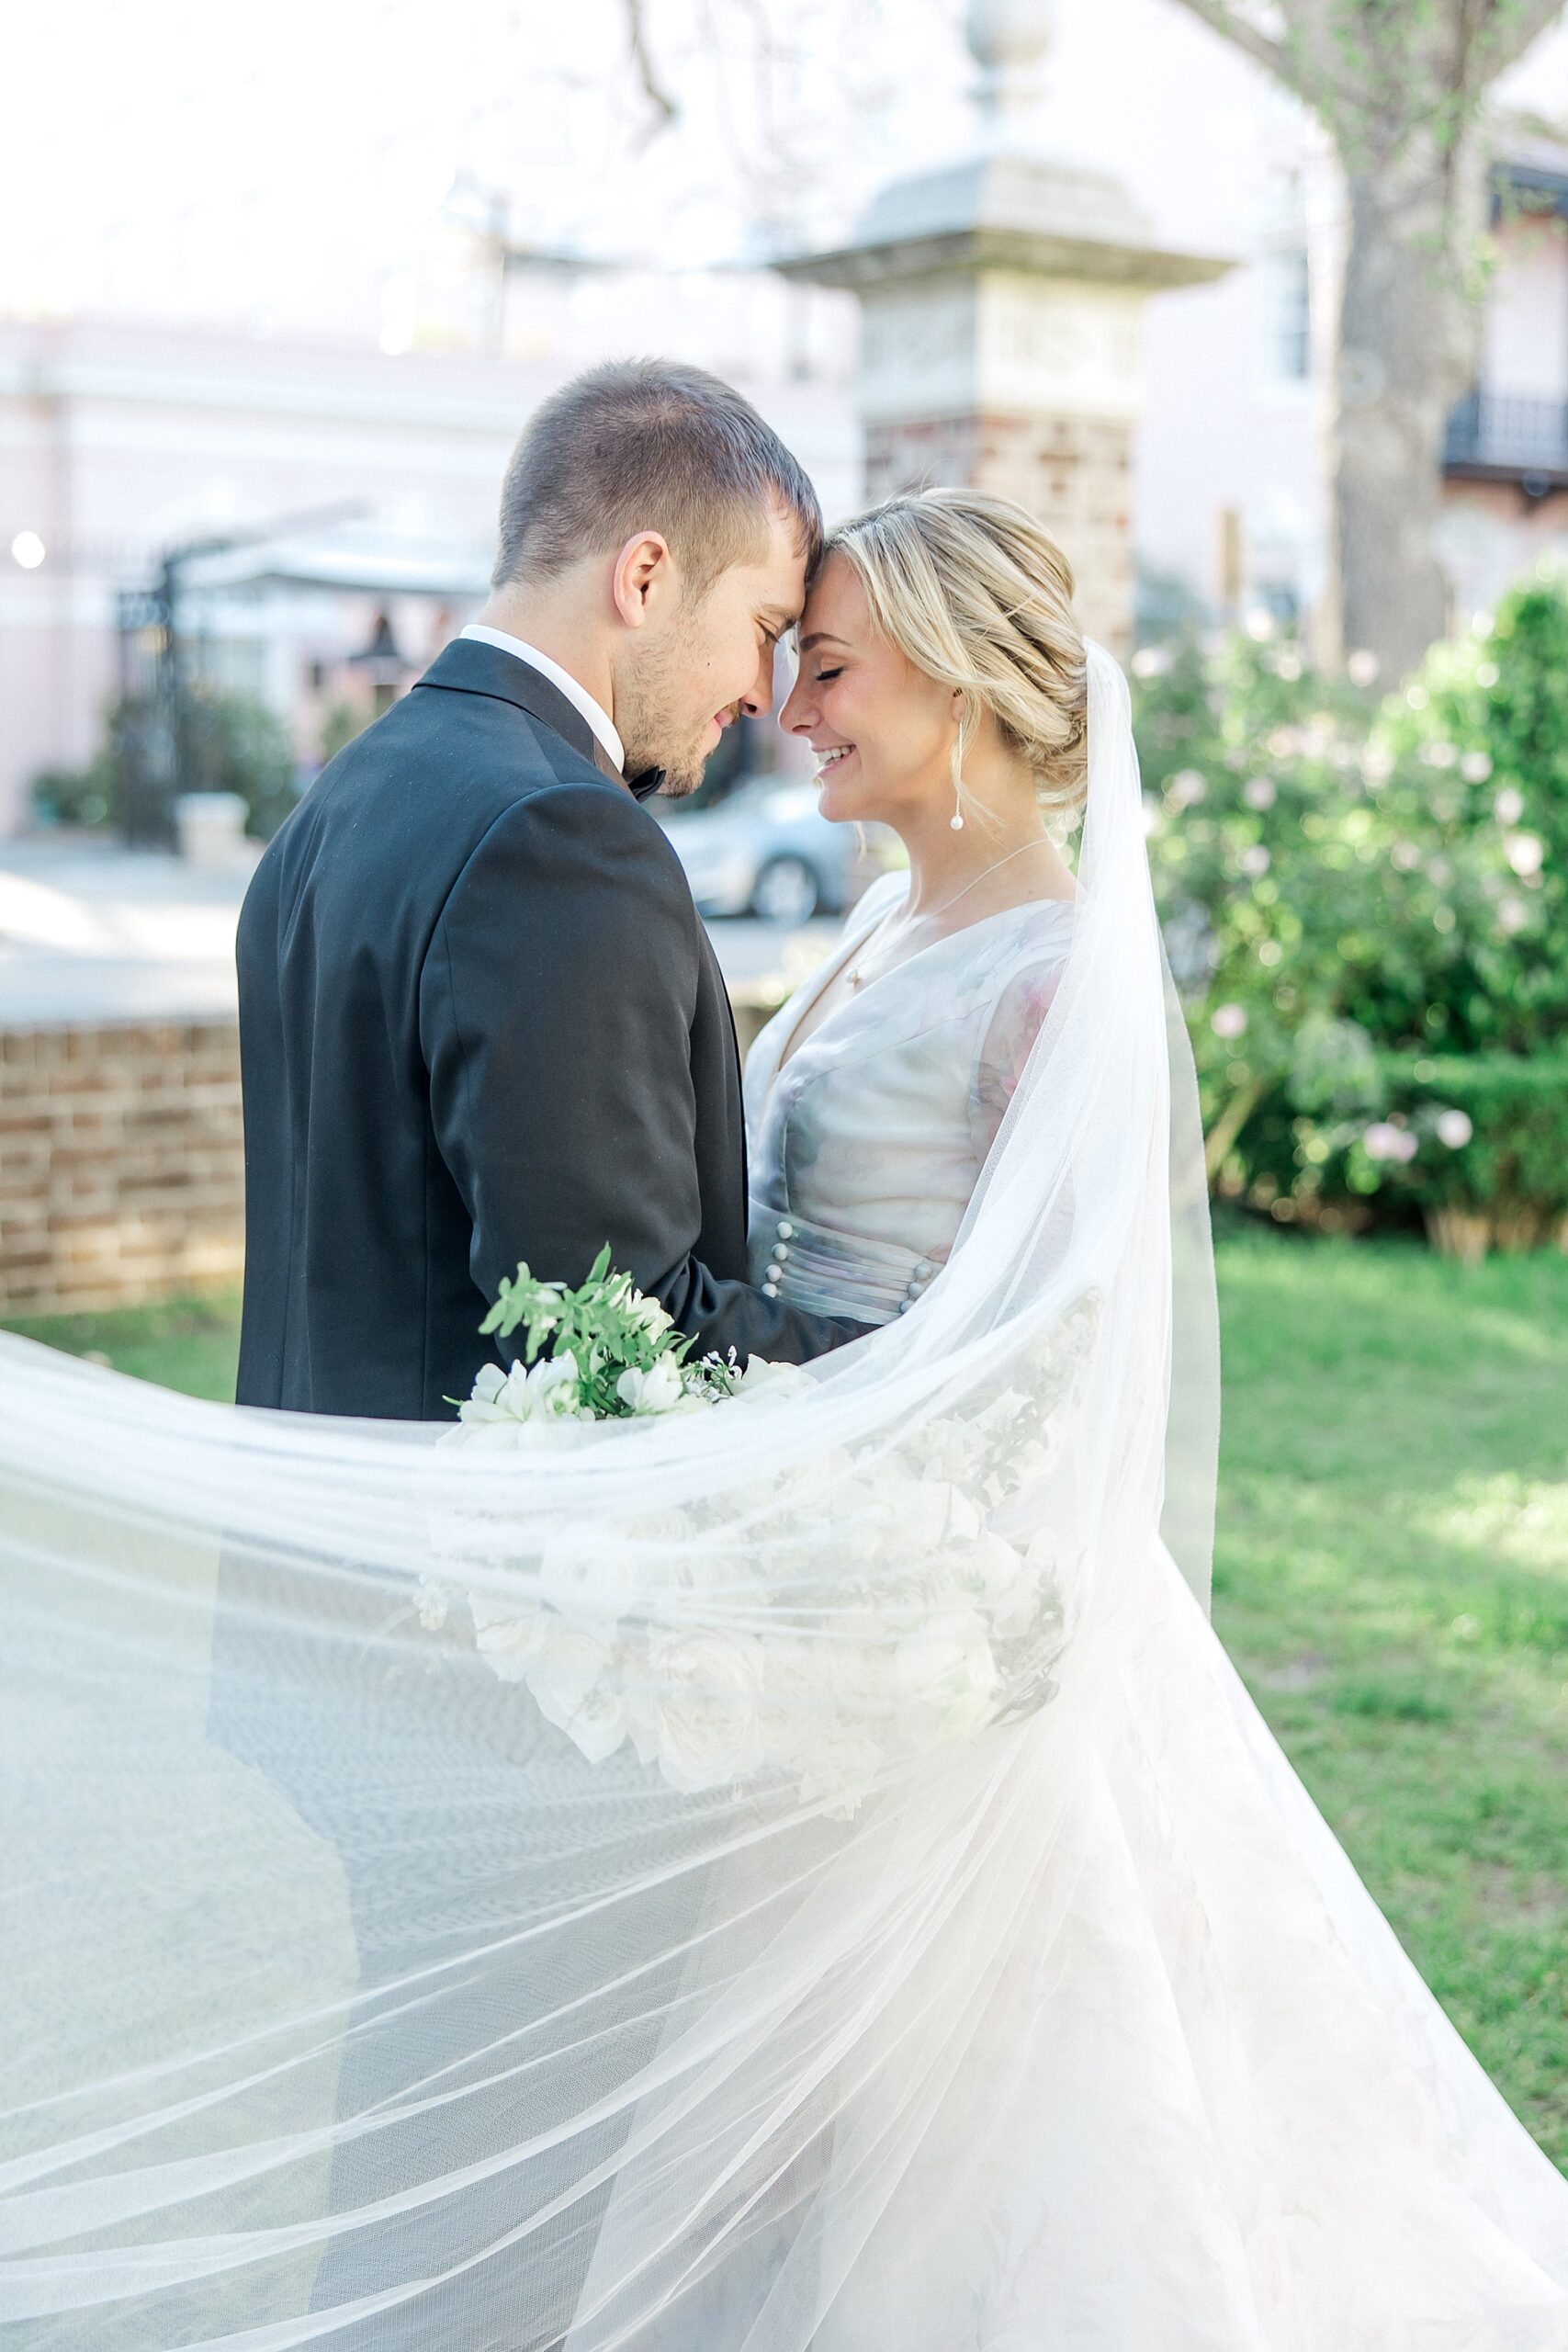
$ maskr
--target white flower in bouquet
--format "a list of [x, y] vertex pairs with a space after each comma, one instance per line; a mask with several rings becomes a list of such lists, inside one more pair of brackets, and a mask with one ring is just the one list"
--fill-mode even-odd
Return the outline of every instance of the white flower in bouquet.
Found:
[[673, 1318], [660, 1302], [636, 1290], [627, 1278], [623, 1277], [626, 1287], [622, 1300], [627, 1313], [650, 1338], [659, 1338], [675, 1329]]
[[547, 1721], [577, 1738], [576, 1723], [610, 1664], [612, 1645], [546, 1611], [542, 1617], [537, 1642], [526, 1662], [525, 1680]]
[[677, 1791], [696, 1792], [725, 1785], [758, 1769], [764, 1760], [760, 1712], [763, 1690], [765, 1652], [761, 1641], [750, 1634], [705, 1630], [655, 1632], [649, 1635], [646, 1651], [647, 1687], [634, 1704], [633, 1736], [644, 1763], [656, 1761], [666, 1781]]
[[800, 1758], [795, 1777], [799, 1800], [806, 1805], [829, 1799], [825, 1808], [829, 1818], [851, 1819], [872, 1788], [887, 1758], [886, 1749], [865, 1727], [840, 1721], [829, 1727], [817, 1747]]
[[567, 1620], [607, 1644], [615, 1640], [621, 1617], [635, 1609], [641, 1589], [636, 1553], [615, 1524], [584, 1521], [570, 1523], [547, 1540], [539, 1566], [538, 1588], [540, 1599]]
[[962, 1569], [965, 1581], [973, 1586], [988, 1610], [998, 1610], [1011, 1601], [1021, 1582], [1030, 1582], [1024, 1557], [1014, 1545], [989, 1528], [983, 1528], [963, 1557]]
[[920, 1432], [917, 1475], [924, 1474], [943, 1480], [962, 1483], [972, 1476], [988, 1449], [988, 1436], [978, 1419], [941, 1418], [931, 1422]]
[[775, 1398], [811, 1394], [818, 1385], [810, 1373], [799, 1365], [787, 1363], [775, 1363], [752, 1355], [743, 1372], [735, 1374], [733, 1393], [736, 1396], [750, 1398], [761, 1395]]
[[513, 1365], [509, 1373], [498, 1364], [486, 1363], [476, 1375], [471, 1394], [458, 1408], [459, 1421], [471, 1427], [506, 1420], [522, 1420], [529, 1418], [529, 1409], [523, 1402], [526, 1393], [526, 1369], [521, 1364]]
[[864, 1495], [857, 1495], [848, 1516], [849, 1531], [866, 1555], [896, 1566], [910, 1566], [946, 1544], [972, 1542], [983, 1525], [980, 1510], [964, 1489], [949, 1479], [915, 1476], [908, 1465], [889, 1460], [866, 1475]]
[[586, 1693], [581, 1703], [562, 1727], [589, 1763], [595, 1764], [604, 1760], [625, 1743], [629, 1727], [626, 1703], [618, 1692], [602, 1680]]
[[1019, 1423], [1034, 1411], [1032, 1401], [1027, 1394], [1011, 1385], [1002, 1390], [973, 1418], [974, 1428], [988, 1442], [994, 1443], [1016, 1435]]
[[541, 1420], [577, 1420], [587, 1418], [579, 1400], [580, 1374], [575, 1357], [569, 1351], [527, 1366], [519, 1361], [504, 1373], [499, 1365], [485, 1364], [476, 1375], [472, 1395], [458, 1407], [459, 1420], [467, 1429], [514, 1428]]
[[539, 1418], [579, 1419], [587, 1417], [580, 1396], [580, 1374], [577, 1361], [570, 1351], [566, 1351], [533, 1365], [527, 1373], [525, 1385], [533, 1399], [533, 1413]]
[[998, 1690], [999, 1678], [984, 1619], [973, 1609], [957, 1608], [934, 1616], [928, 1624], [899, 1640], [894, 1656], [905, 1735], [919, 1746], [963, 1738], [980, 1727], [987, 1718]]
[[661, 1355], [647, 1369], [632, 1366], [620, 1373], [615, 1384], [617, 1396], [634, 1417], [669, 1413], [701, 1400], [689, 1392], [679, 1363], [671, 1355]]
[[501, 1680], [525, 1681], [528, 1668], [542, 1649], [547, 1625], [546, 1613], [534, 1600], [522, 1603], [481, 1589], [469, 1591], [468, 1599], [477, 1649]]

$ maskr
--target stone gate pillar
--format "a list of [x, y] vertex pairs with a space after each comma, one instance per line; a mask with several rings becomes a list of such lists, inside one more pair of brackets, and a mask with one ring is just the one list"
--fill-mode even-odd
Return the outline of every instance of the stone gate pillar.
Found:
[[786, 260], [785, 276], [854, 290], [863, 315], [859, 403], [865, 436], [865, 490], [871, 499], [927, 483], [992, 489], [1021, 501], [1058, 537], [1075, 568], [1080, 613], [1089, 632], [1121, 652], [1131, 640], [1134, 582], [1130, 503], [1130, 444], [1141, 401], [1142, 309], [1150, 291], [1214, 280], [1231, 262], [1157, 246], [1148, 221], [1113, 175], [1052, 160], [1031, 148], [1025, 129], [1049, 32], [1050, 0], [970, 0], [965, 31], [980, 72], [981, 141], [970, 157], [931, 173], [899, 179], [877, 196], [844, 249]]

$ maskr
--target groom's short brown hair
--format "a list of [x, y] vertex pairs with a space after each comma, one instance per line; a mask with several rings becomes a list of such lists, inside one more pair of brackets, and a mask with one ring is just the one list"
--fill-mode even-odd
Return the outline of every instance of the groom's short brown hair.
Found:
[[763, 549], [770, 506], [793, 516], [809, 572], [821, 550], [822, 525], [818, 500], [804, 469], [747, 400], [730, 386], [699, 368], [658, 360], [606, 362], [583, 373], [545, 400], [528, 422], [509, 464], [501, 499], [499, 550], [492, 585], [547, 577], [588, 553], [617, 549], [640, 529], [662, 534], [691, 584], [698, 593], [730, 565]]

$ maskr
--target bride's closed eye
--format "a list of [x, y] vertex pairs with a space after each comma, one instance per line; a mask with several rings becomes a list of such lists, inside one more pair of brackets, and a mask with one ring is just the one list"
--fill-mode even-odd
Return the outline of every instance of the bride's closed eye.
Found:
[[816, 674], [816, 683], [819, 684], [830, 682], [842, 674], [842, 664], [838, 667], [818, 669]]

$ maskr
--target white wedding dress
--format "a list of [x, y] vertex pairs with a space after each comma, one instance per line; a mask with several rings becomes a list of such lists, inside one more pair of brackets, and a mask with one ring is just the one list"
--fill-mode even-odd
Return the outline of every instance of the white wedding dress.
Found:
[[[1090, 649], [1088, 797], [1074, 901], [993, 915], [866, 982], [791, 1046], [817, 981], [761, 1037], [750, 1060], [757, 1275], [769, 1289], [878, 1327], [807, 1369], [775, 1368], [723, 1403], [641, 1419], [442, 1428], [244, 1410], [187, 1399], [0, 1333], [0, 1786], [6, 2031], [0, 2055], [0, 2340], [18, 2352], [1568, 2352], [1568, 2192], [1428, 1995], [1253, 1708], [1204, 1614], [1218, 1391], [1196, 1086], [1158, 940], [1125, 681]], [[890, 881], [862, 906], [839, 962], [897, 894]]]
[[[944, 2156], [908, 2170], [812, 2345], [823, 2352], [1558, 2352], [1568, 2344], [1568, 2188], [1508, 2109], [1414, 1970], [1263, 1723], [1167, 1552], [1156, 1546], [1096, 1679], [1089, 1737], [1051, 1868], [1028, 1888], [1041, 1932], [1020, 1932], [926, 2140]], [[891, 875], [866, 893], [832, 955], [759, 1035], [747, 1062], [754, 1278], [801, 1306], [881, 1324], [919, 1299], [946, 1259], [1071, 945], [1073, 907], [1043, 900], [981, 920], [867, 981], [789, 1048], [818, 997], [908, 889]], [[1048, 1811], [1053, 1792], [1021, 1785], [1011, 1805]], [[704, 2342], [749, 2344], [739, 2315]]]

